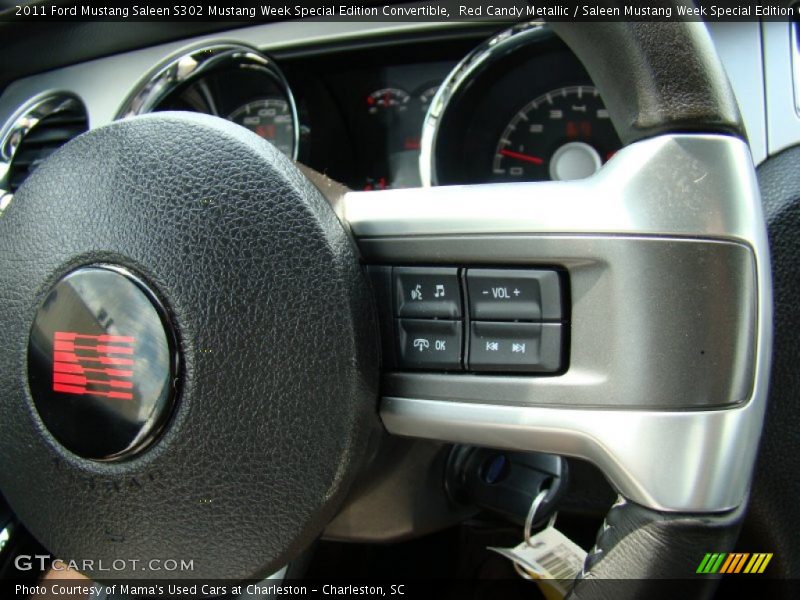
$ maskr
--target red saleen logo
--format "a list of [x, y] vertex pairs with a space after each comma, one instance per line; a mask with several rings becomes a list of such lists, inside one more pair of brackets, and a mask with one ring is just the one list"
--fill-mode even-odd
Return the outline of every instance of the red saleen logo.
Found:
[[88, 335], [71, 332], [55, 332], [53, 350], [53, 391], [78, 395], [89, 395], [126, 400], [132, 400], [134, 353], [135, 338], [128, 336], [102, 335]]

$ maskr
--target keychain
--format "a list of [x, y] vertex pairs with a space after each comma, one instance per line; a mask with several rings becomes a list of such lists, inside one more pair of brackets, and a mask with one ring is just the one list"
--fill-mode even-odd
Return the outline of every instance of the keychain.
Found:
[[557, 513], [553, 514], [546, 527], [533, 536], [531, 532], [539, 508], [550, 491], [546, 489], [539, 492], [532, 502], [524, 524], [524, 541], [514, 548], [488, 548], [512, 560], [516, 572], [523, 578], [534, 581], [548, 600], [562, 600], [569, 591], [576, 576], [581, 572], [587, 553], [554, 527]]

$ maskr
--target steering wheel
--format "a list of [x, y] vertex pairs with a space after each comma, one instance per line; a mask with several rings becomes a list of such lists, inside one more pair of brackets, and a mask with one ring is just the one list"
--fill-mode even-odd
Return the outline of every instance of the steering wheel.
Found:
[[[371, 439], [388, 434], [475, 445], [578, 456], [597, 464], [620, 494], [572, 592], [574, 599], [609, 594], [604, 578], [637, 579], [613, 597], [659, 597], [658, 578], [694, 578], [696, 595], [714, 585], [714, 577], [694, 574], [705, 553], [731, 549], [745, 509], [766, 403], [771, 351], [772, 305], [768, 244], [755, 175], [737, 105], [706, 30], [701, 23], [552, 23], [581, 60], [602, 94], [624, 146], [595, 176], [576, 182], [503, 184], [346, 193], [331, 201], [289, 160], [253, 133], [204, 114], [160, 113], [119, 121], [76, 138], [42, 164], [20, 189], [0, 220], [0, 403], [0, 459], [16, 467], [0, 472], [0, 488], [24, 526], [59, 558], [191, 557], [197, 578], [258, 579], [290, 562], [320, 534], [365, 466]], [[554, 377], [380, 370], [378, 307], [363, 265], [391, 266], [506, 267], [556, 266], [567, 279], [566, 368]], [[142, 578], [142, 572], [130, 564], [114, 571], [115, 578]]]

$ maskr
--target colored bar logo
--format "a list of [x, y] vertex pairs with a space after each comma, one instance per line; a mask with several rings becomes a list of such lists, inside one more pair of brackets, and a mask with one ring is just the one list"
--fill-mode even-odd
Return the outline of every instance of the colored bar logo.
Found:
[[740, 573], [751, 574], [759, 574], [763, 573], [773, 556], [773, 553], [706, 553], [703, 559], [697, 569], [695, 573], [704, 574], [736, 574]]
[[58, 331], [54, 333], [53, 352], [53, 391], [63, 393], [78, 395], [91, 395], [123, 400], [133, 400], [134, 337], [109, 335], [91, 335]]

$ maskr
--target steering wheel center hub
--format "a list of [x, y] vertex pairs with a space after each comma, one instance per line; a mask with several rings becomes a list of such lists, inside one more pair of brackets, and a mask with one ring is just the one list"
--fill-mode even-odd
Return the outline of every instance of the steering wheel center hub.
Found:
[[171, 413], [177, 385], [177, 361], [175, 340], [164, 310], [153, 293], [141, 280], [118, 267], [82, 267], [60, 280], [47, 295], [38, 310], [31, 332], [28, 355], [29, 386], [38, 414], [52, 435], [66, 448], [78, 456], [99, 460], [117, 460], [132, 456], [146, 447], [154, 440]]
[[[0, 243], [2, 289], [16, 291], [3, 307], [0, 358], [8, 366], [0, 381], [0, 457], [13, 468], [0, 473], [0, 488], [24, 524], [59, 558], [193, 559], [193, 573], [158, 573], [173, 577], [254, 578], [274, 572], [310, 544], [335, 513], [363, 457], [369, 429], [377, 419], [377, 354], [372, 299], [353, 244], [329, 204], [285, 156], [254, 134], [216, 118], [199, 115], [162, 113], [120, 121], [75, 139], [39, 168], [18, 192], [3, 220], [6, 227]], [[153, 575], [128, 566], [113, 577], [139, 578]]]

